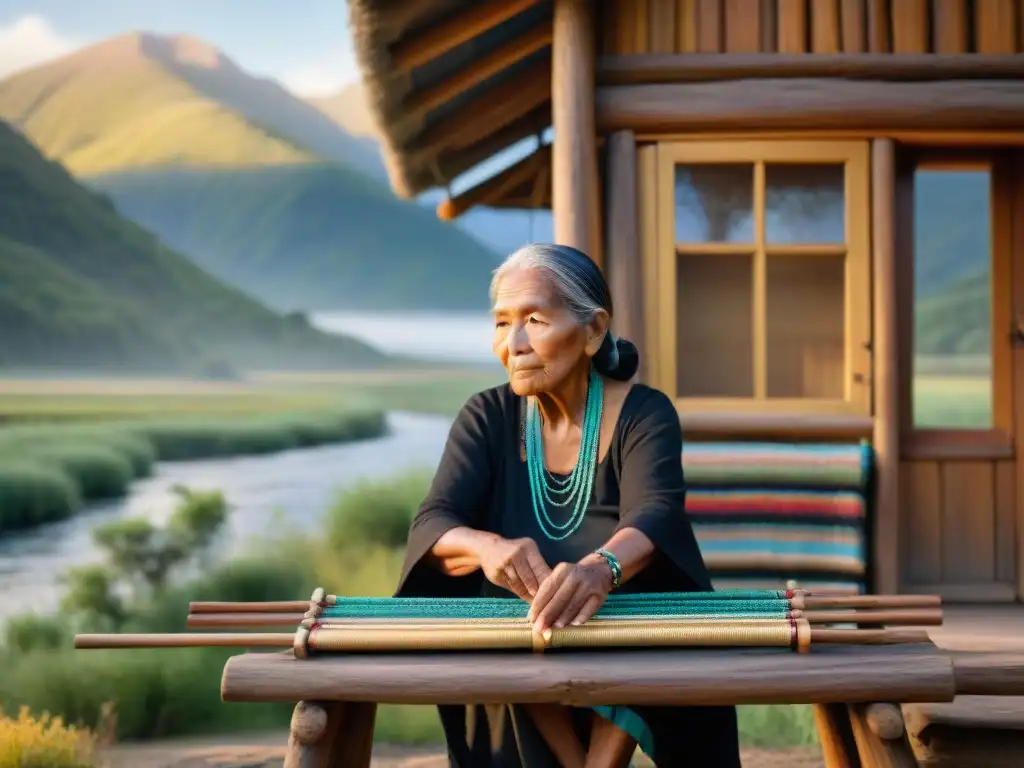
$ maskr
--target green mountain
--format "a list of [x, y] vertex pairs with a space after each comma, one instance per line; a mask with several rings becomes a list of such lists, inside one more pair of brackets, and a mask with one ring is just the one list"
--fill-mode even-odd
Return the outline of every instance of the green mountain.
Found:
[[[431, 211], [397, 202], [387, 190], [369, 185], [347, 169], [316, 165], [213, 172], [188, 170], [163, 172], [155, 179], [141, 172], [92, 178], [91, 184], [111, 196], [121, 213], [158, 233], [172, 247], [191, 256], [218, 277], [285, 309], [377, 309], [486, 308], [488, 276], [498, 261], [479, 246], [467, 247], [466, 237], [453, 228], [439, 225]], [[426, 231], [433, 231], [430, 241], [423, 240]]]
[[381, 364], [386, 358], [368, 346], [347, 337], [329, 336], [311, 328], [302, 317], [282, 317], [234, 288], [227, 287], [137, 225], [122, 219], [108, 199], [77, 184], [60, 164], [44, 159], [29, 142], [6, 124], [0, 123], [0, 364], [5, 367], [96, 368], [107, 370], [188, 370], [201, 373], [216, 368], [353, 368]]
[[915, 349], [918, 354], [937, 355], [979, 355], [988, 354], [991, 348], [991, 279], [988, 271], [974, 276], [959, 279], [943, 287], [941, 291], [917, 300], [915, 319]]
[[291, 95], [277, 83], [248, 75], [214, 48], [196, 39], [134, 33], [105, 42], [0, 82], [0, 116], [22, 130], [49, 157], [60, 161], [81, 180], [108, 195], [119, 210], [215, 274], [275, 307], [291, 309], [407, 308], [484, 308], [489, 277], [499, 254], [453, 226], [441, 222], [416, 203], [396, 200], [382, 177], [380, 152], [372, 138], [352, 136], [317, 108]]

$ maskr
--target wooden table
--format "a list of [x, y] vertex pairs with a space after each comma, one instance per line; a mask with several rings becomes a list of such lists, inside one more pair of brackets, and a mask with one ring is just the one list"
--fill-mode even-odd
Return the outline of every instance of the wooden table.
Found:
[[[222, 698], [230, 702], [297, 701], [285, 768], [363, 768], [369, 764], [376, 704], [459, 704], [551, 702], [581, 706], [606, 704], [670, 705], [814, 704], [828, 768], [882, 768], [916, 766], [898, 704], [921, 702], [952, 702], [957, 694], [992, 693], [1003, 675], [980, 655], [951, 654], [927, 643], [910, 645], [839, 647], [821, 646], [804, 655], [781, 649], [666, 649], [533, 654], [515, 653], [374, 654], [328, 655], [297, 660], [289, 653], [247, 653], [228, 660], [222, 678]], [[1011, 693], [1024, 696], [1024, 676], [1009, 675]], [[1000, 662], [1024, 668], [1024, 655]]]

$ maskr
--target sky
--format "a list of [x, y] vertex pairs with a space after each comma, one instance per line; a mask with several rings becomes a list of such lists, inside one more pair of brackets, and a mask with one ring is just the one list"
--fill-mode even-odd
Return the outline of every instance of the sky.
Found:
[[228, 57], [253, 74], [275, 78], [301, 97], [330, 94], [359, 79], [348, 30], [348, 10], [346, 0], [298, 0], [290, 3], [279, 0], [0, 0], [0, 76], [56, 58], [85, 45], [134, 30], [165, 34], [192, 34], [221, 49]]
[[[16, 71], [60, 57], [76, 49], [135, 30], [167, 35], [184, 34], [195, 36], [220, 49], [241, 68], [257, 76], [273, 77], [301, 98], [333, 94], [359, 78], [348, 28], [348, 5], [346, 0], [251, 0], [0, 0], [0, 79]], [[450, 186], [455, 194], [508, 166], [536, 148], [532, 139], [526, 139], [467, 172]]]

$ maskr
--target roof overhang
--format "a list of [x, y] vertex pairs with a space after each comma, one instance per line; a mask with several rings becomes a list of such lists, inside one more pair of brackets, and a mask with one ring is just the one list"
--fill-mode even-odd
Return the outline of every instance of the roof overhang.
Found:
[[[552, 0], [349, 0], [350, 22], [357, 61], [366, 87], [369, 108], [377, 125], [390, 184], [398, 196], [409, 199], [431, 188], [449, 186], [454, 179], [528, 137], [539, 136], [550, 126]], [[536, 179], [524, 177], [520, 166], [517, 186], [506, 190], [517, 195]], [[544, 163], [530, 165], [539, 174]], [[529, 199], [542, 199], [539, 192]], [[489, 204], [501, 203], [494, 196]]]

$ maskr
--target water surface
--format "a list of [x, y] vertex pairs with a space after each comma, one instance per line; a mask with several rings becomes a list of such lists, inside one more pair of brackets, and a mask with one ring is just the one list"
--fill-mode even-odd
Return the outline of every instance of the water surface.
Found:
[[177, 502], [173, 487], [180, 484], [196, 489], [221, 489], [233, 507], [224, 538], [227, 554], [243, 550], [248, 542], [283, 523], [296, 531], [316, 531], [336, 495], [362, 478], [378, 478], [415, 469], [433, 470], [439, 461], [451, 421], [448, 417], [394, 412], [388, 416], [389, 434], [378, 439], [294, 450], [263, 456], [164, 463], [158, 463], [152, 476], [134, 483], [127, 497], [95, 505], [72, 519], [24, 533], [4, 535], [0, 540], [0, 620], [30, 610], [57, 605], [61, 592], [57, 580], [68, 568], [102, 561], [90, 533], [97, 524], [128, 516], [143, 516], [159, 524], [167, 519]]

